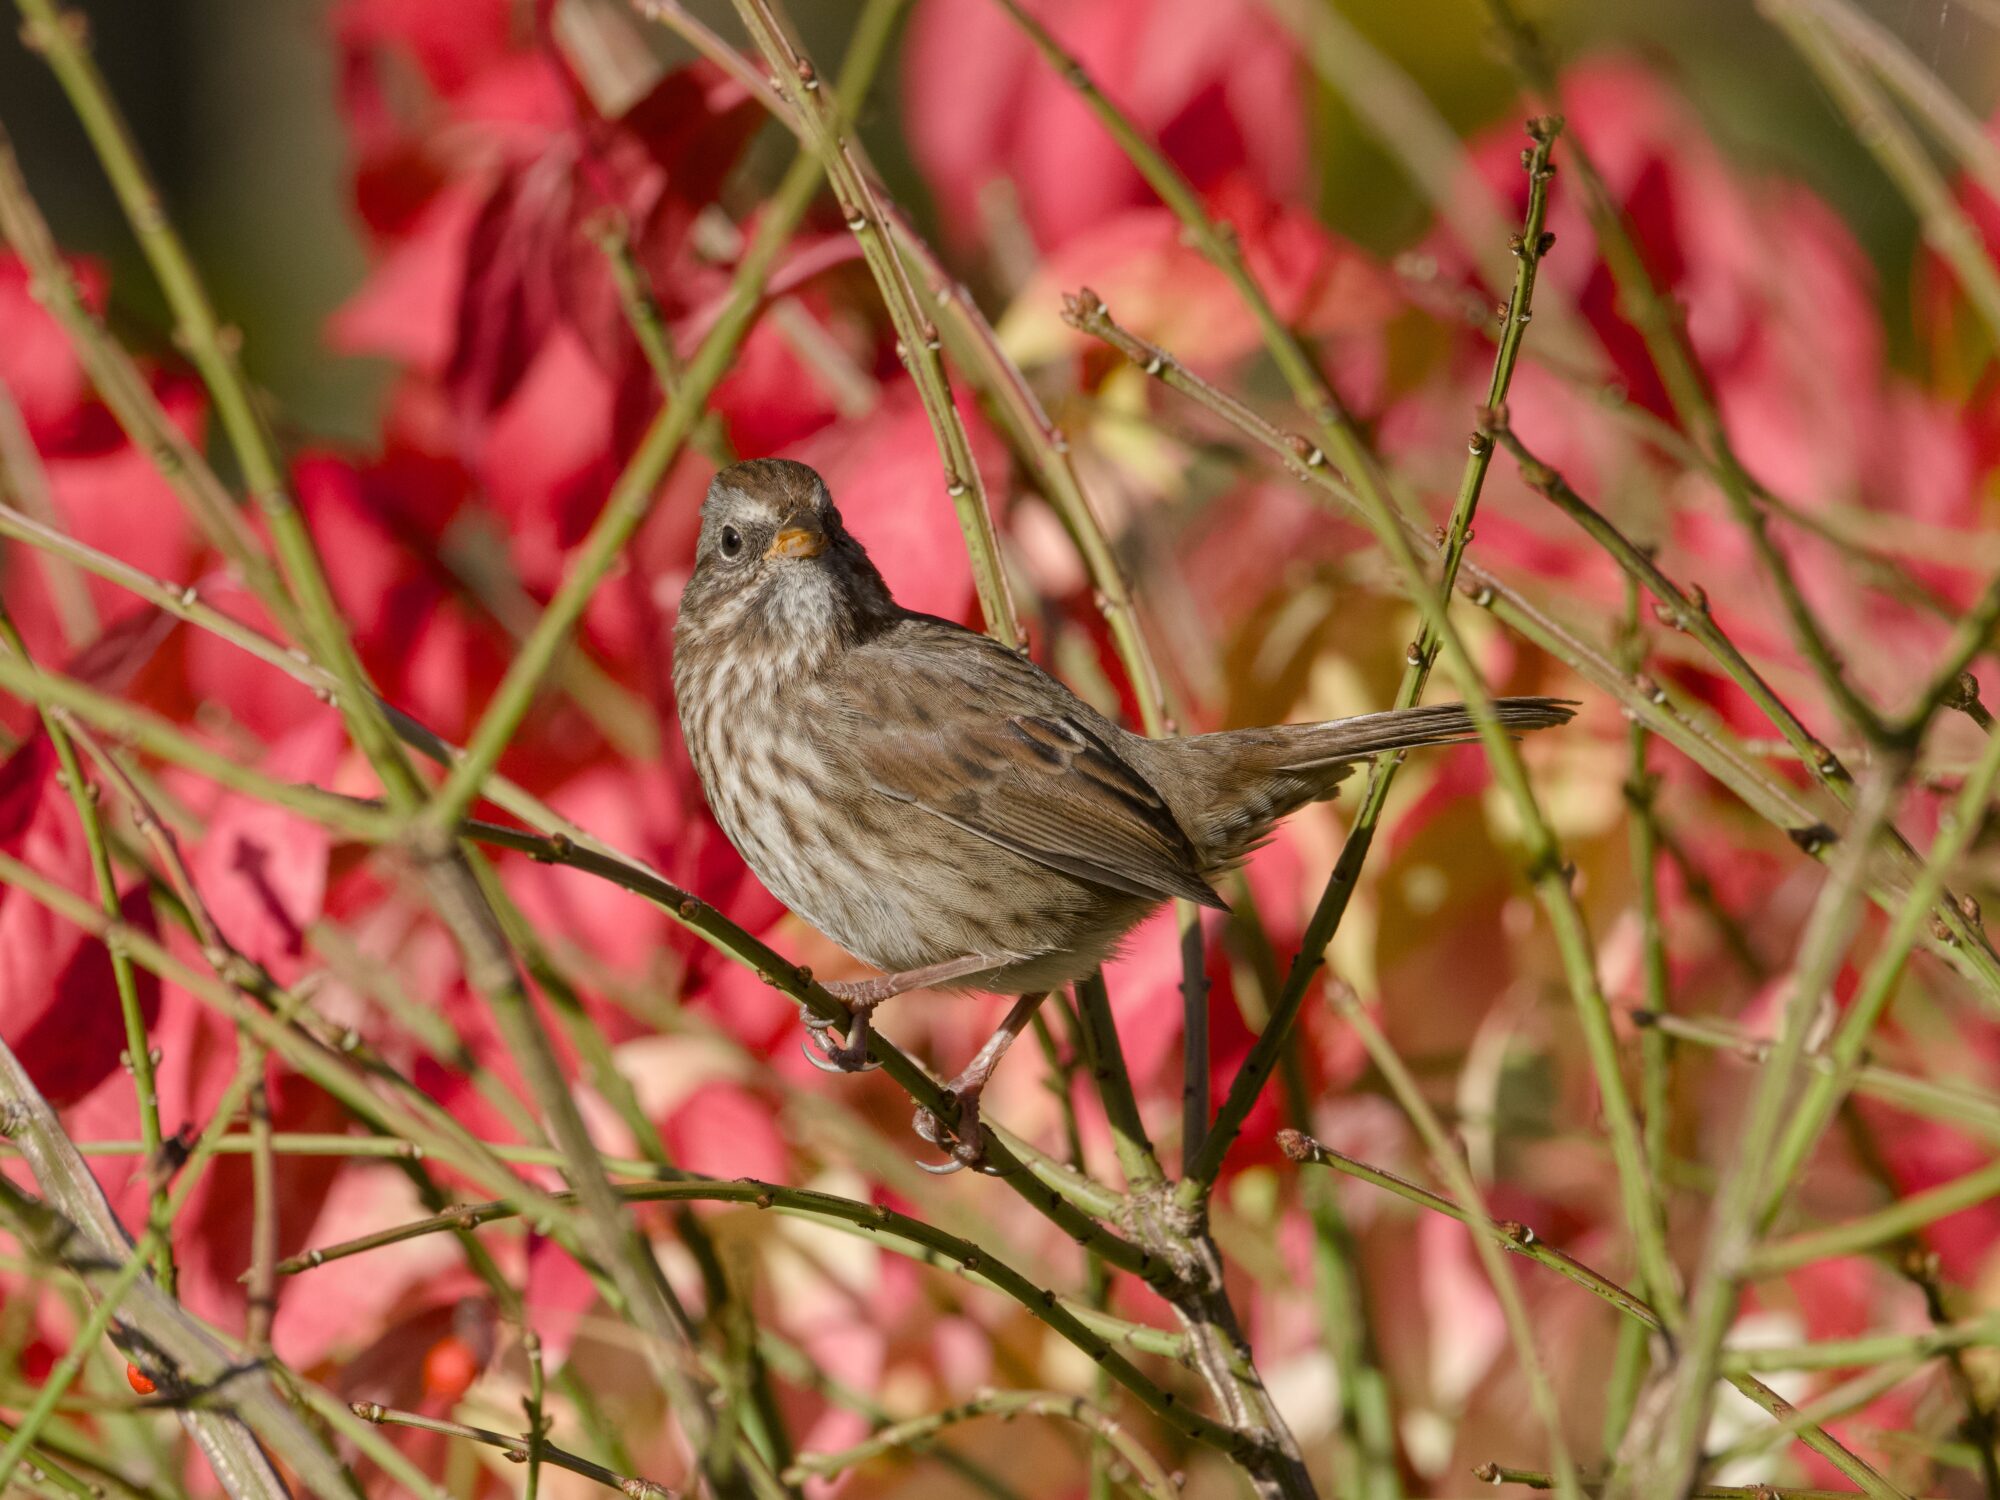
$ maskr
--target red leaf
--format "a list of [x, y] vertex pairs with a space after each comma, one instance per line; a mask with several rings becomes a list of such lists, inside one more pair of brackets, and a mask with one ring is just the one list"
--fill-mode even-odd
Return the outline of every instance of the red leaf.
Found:
[[[320, 915], [325, 897], [331, 837], [323, 827], [277, 806], [234, 793], [224, 796], [190, 859], [192, 876], [228, 942], [286, 982], [303, 966], [305, 929]], [[331, 781], [347, 744], [339, 723], [326, 714], [299, 727], [273, 750], [262, 769], [281, 780], [323, 784]]]
[[[1122, 323], [1194, 365], [1236, 360], [1262, 344], [1258, 325], [1224, 275], [1185, 240], [1179, 220], [1165, 207], [1133, 208], [1078, 232], [1040, 263], [1003, 321], [1002, 332], [1012, 354], [1031, 363], [1062, 349], [1088, 348], [1090, 341], [1061, 323], [1061, 294], [1085, 285], [1100, 293]], [[1397, 300], [1387, 279], [1372, 261], [1334, 237], [1308, 215], [1262, 197], [1242, 181], [1233, 181], [1216, 195], [1215, 210], [1236, 228], [1249, 265], [1286, 323], [1310, 333], [1324, 334], [1377, 328], [1397, 309]]]
[[344, 354], [372, 354], [394, 359], [425, 375], [441, 376], [451, 359], [458, 326], [457, 308], [466, 275], [467, 251], [484, 199], [475, 184], [455, 184], [436, 194], [363, 286], [328, 318], [325, 335], [330, 348]]
[[[906, 124], [910, 141], [939, 199], [945, 225], [970, 240], [1000, 202], [1019, 213], [1043, 247], [1057, 246], [1123, 208], [1156, 200], [1068, 82], [1045, 64], [1016, 25], [984, 0], [931, 0], [916, 11], [905, 53]], [[1274, 199], [1295, 190], [1306, 162], [1296, 47], [1255, 0], [1068, 0], [1031, 5], [1101, 85], [1203, 191], [1240, 172]]]
[[[15, 887], [0, 891], [0, 1033], [44, 1095], [59, 1107], [75, 1102], [115, 1070], [126, 1044], [122, 1010], [109, 955], [103, 944]], [[17, 750], [0, 770], [0, 844], [39, 873], [97, 906], [98, 896], [81, 827], [69, 793], [56, 784], [56, 760], [45, 739], [39, 735]], [[151, 903], [143, 886], [136, 886], [121, 900], [121, 918], [145, 931], [152, 931]], [[135, 970], [141, 1013], [149, 1021], [158, 1012], [159, 981], [143, 970]]]
[[[31, 294], [29, 273], [16, 255], [0, 251], [0, 382], [12, 395], [31, 436], [46, 448], [52, 439], [72, 425], [89, 397], [89, 386], [62, 328]], [[71, 266], [87, 306], [100, 309], [104, 298], [104, 276], [91, 262], [75, 262]]]
[[751, 1176], [766, 1180], [781, 1180], [786, 1171], [788, 1157], [771, 1102], [734, 1083], [714, 1081], [701, 1084], [682, 1102], [665, 1126], [668, 1147], [676, 1162], [689, 1171], [723, 1177]]
[[[146, 452], [126, 445], [99, 456], [49, 456], [44, 464], [65, 531], [85, 543], [157, 577], [180, 579], [189, 576], [198, 546], [185, 509]], [[98, 611], [107, 617], [131, 612], [132, 594], [107, 580], [91, 577], [87, 583]]]
[[585, 534], [614, 477], [610, 447], [611, 384], [572, 331], [559, 327], [538, 347], [511, 398], [493, 414], [480, 446], [478, 469], [497, 509], [510, 520], [509, 541], [518, 571], [531, 586], [552, 586], [559, 580], [562, 555]]

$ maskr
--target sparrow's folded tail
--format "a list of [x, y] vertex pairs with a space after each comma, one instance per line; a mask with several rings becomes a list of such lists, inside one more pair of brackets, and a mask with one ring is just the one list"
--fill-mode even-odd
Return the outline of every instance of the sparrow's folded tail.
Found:
[[[1173, 741], [1129, 741], [1126, 753], [1167, 797], [1210, 871], [1235, 863], [1263, 840], [1275, 822], [1305, 804], [1331, 797], [1359, 760], [1406, 749], [1462, 743], [1477, 738], [1477, 723], [1464, 704], [1442, 704], [1386, 711], [1333, 721], [1230, 730]], [[1546, 696], [1497, 699], [1494, 713], [1501, 727], [1512, 735], [1557, 726], [1572, 718], [1575, 704]]]

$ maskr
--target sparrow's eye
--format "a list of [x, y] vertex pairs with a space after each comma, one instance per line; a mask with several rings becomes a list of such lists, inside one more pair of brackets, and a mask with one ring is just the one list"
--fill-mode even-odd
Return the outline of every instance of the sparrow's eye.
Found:
[[740, 533], [733, 527], [725, 526], [721, 532], [720, 541], [721, 551], [725, 557], [734, 558], [742, 551], [743, 542]]

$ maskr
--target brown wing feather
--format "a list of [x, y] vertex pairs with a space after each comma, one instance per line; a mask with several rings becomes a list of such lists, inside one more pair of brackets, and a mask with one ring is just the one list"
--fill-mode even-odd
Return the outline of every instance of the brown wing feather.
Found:
[[858, 726], [852, 749], [876, 791], [1043, 865], [1111, 889], [1157, 899], [1180, 897], [1226, 911], [1227, 906], [1202, 877], [1197, 851], [1157, 789], [1117, 753], [1109, 726], [1053, 679], [1003, 647], [957, 628], [918, 619], [898, 650], [944, 672], [901, 671], [874, 679], [875, 694], [908, 692], [924, 711], [884, 713]]

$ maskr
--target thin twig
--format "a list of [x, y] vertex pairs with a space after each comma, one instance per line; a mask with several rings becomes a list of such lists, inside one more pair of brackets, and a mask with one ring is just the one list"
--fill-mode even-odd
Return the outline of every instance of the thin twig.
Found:
[[[1213, 1183], [1224, 1159], [1286, 1047], [1322, 956], [1338, 931], [1378, 827], [1400, 761], [1393, 757], [1375, 763], [1349, 834], [1308, 923], [1298, 954], [1262, 1031], [1233, 1079], [1206, 1148], [1186, 1174], [1190, 1182]], [[1514, 237], [1516, 276], [1488, 387], [1486, 408], [1469, 441], [1469, 454], [1445, 537], [1440, 587], [1448, 593], [1455, 584], [1492, 454], [1491, 420], [1504, 408], [1531, 308], [1536, 276], [1543, 255], [1551, 154], [1561, 122], [1540, 120], [1531, 130], [1533, 142], [1527, 157], [1529, 205], [1523, 230]], [[1437, 653], [1438, 641], [1427, 623], [1408, 657], [1394, 702], [1396, 708], [1409, 708], [1419, 702]]]
[[1856, 63], [1854, 53], [1873, 59], [1880, 51], [1857, 49], [1853, 29], [1829, 26], [1827, 7], [1794, 0], [1759, 0], [1759, 10], [1786, 36], [1832, 96], [1857, 137], [1903, 194], [1916, 214], [1924, 238], [1950, 266], [1964, 292], [1994, 336], [2000, 338], [2000, 277], [1981, 236], [1921, 141]]
[[[973, 1242], [888, 1208], [826, 1193], [743, 1178], [725, 1182], [691, 1177], [684, 1181], [619, 1185], [614, 1190], [623, 1202], [719, 1202], [740, 1204], [821, 1222], [851, 1225], [883, 1241], [898, 1240], [917, 1247], [1005, 1295], [1100, 1364], [1176, 1432], [1233, 1456], [1249, 1457], [1254, 1440], [1191, 1410], [1135, 1367], [1051, 1289], [1042, 1287]], [[300, 1274], [333, 1261], [435, 1233], [474, 1228], [518, 1216], [519, 1210], [509, 1201], [456, 1206], [440, 1214], [292, 1256], [277, 1267], [281, 1275]], [[557, 1195], [559, 1204], [571, 1201], [570, 1195]]]
[[1131, 1468], [1144, 1492], [1161, 1500], [1175, 1500], [1180, 1491], [1154, 1458], [1113, 1416], [1080, 1397], [1044, 1391], [1012, 1390], [986, 1392], [958, 1405], [882, 1428], [863, 1442], [840, 1452], [802, 1455], [786, 1477], [801, 1481], [811, 1476], [828, 1480], [893, 1449], [926, 1446], [938, 1433], [961, 1422], [989, 1417], [1010, 1420], [1019, 1415], [1053, 1416], [1073, 1421], [1110, 1444]]
[[623, 469], [586, 537], [573, 552], [561, 582], [512, 661], [445, 782], [431, 798], [415, 837], [438, 843], [478, 797], [534, 701], [540, 685], [599, 586], [658, 497], [661, 483], [762, 307], [762, 287], [820, 184], [818, 164], [801, 154], [775, 192], [738, 264], [724, 308], [689, 362], [675, 396], [666, 402]]
[[1698, 640], [1811, 768], [1827, 778], [1845, 775], [1836, 754], [1810, 733], [1714, 619], [1704, 594], [1682, 590], [1661, 569], [1646, 550], [1630, 540], [1573, 488], [1561, 473], [1540, 461], [1510, 427], [1496, 434], [1518, 464], [1523, 481], [1572, 519], [1631, 578], [1652, 594], [1669, 626]]
[[[494, 825], [470, 824], [476, 838], [524, 851], [540, 860], [571, 865], [653, 901], [675, 921], [818, 1013], [845, 1021], [846, 1008], [717, 910], [663, 879], [643, 861], [595, 837], [505, 777], [495, 775], [484, 789], [495, 803], [539, 832], [532, 836]], [[385, 838], [390, 832], [370, 811], [370, 804], [344, 798], [326, 801], [223, 760], [162, 722], [64, 678], [51, 678], [49, 692], [111, 733], [199, 771], [260, 800], [277, 802], [356, 838]], [[327, 697], [338, 687], [331, 673], [207, 605], [193, 587], [175, 587], [0, 506], [0, 534], [60, 553], [175, 616], [214, 634]], [[876, 1045], [892, 1077], [927, 1108], [950, 1115], [933, 1079], [878, 1036]], [[464, 753], [413, 719], [389, 710], [398, 732], [413, 749], [447, 766]], [[1099, 1242], [1116, 1263], [1143, 1272], [1136, 1249], [1122, 1259], [1115, 1242]], [[1058, 1223], [1069, 1235], [1090, 1234], [1090, 1226], [1058, 1212]], [[1059, 1179], [1054, 1185], [1067, 1194], [1076, 1184]], [[14, 689], [12, 680], [0, 680], [0, 688]], [[1005, 1136], [1013, 1149], [1025, 1144]]]
[[1989, 1346], [2000, 1340], [2000, 1319], [1989, 1317], [1971, 1322], [1941, 1325], [1918, 1333], [1873, 1334], [1791, 1346], [1751, 1347], [1729, 1351], [1724, 1361], [1730, 1369], [1758, 1372], [1840, 1370], [1938, 1354], [1970, 1347]]
[[1769, 1189], [1778, 1132], [1804, 1069], [1811, 1023], [1827, 995], [1851, 939], [1861, 903], [1864, 877], [1876, 835], [1889, 823], [1896, 801], [1900, 767], [1876, 766], [1868, 774], [1856, 818], [1804, 931], [1784, 1007], [1778, 1041], [1769, 1063], [1760, 1073], [1741, 1127], [1738, 1152], [1718, 1194], [1690, 1300], [1687, 1325], [1675, 1353], [1671, 1400], [1652, 1417], [1657, 1423], [1638, 1452], [1629, 1480], [1634, 1495], [1681, 1492], [1695, 1485], [1703, 1468], [1702, 1447], [1724, 1340], [1733, 1321], [1759, 1226], [1759, 1210]]
[[[1851, 1090], [1927, 1118], [1932, 1118], [2000, 1142], [2000, 1105], [1989, 1088], [1975, 1084], [1928, 1079], [1864, 1063], [1847, 1072]], [[1762, 1064], [1770, 1057], [1772, 1042], [1750, 1034], [1734, 1023], [1711, 1017], [1657, 1016], [1647, 1011], [1634, 1011], [1631, 1017], [1637, 1026], [1656, 1027], [1678, 1041], [1733, 1053], [1751, 1063]], [[1809, 1055], [1804, 1065], [1819, 1073], [1840, 1072], [1840, 1065], [1822, 1052]]]
[[1772, 1427], [1752, 1430], [1711, 1455], [1713, 1463], [1718, 1469], [1762, 1456], [1808, 1423], [1824, 1425], [1861, 1410], [1922, 1371], [1929, 1361], [1921, 1357], [1893, 1362], [1861, 1372], [1817, 1394]]
[[[1665, 1310], [1671, 1327], [1677, 1320], [1673, 1279], [1656, 1204], [1647, 1188], [1640, 1131], [1622, 1074], [1617, 1044], [1598, 975], [1593, 944], [1554, 833], [1541, 808], [1516, 742], [1497, 724], [1491, 695], [1468, 649], [1425, 573], [1408, 531], [1373, 472], [1374, 460], [1353, 425], [1336, 407], [1322, 405], [1323, 433], [1367, 523], [1392, 557], [1422, 615], [1465, 700], [1496, 778], [1516, 812], [1524, 865], [1550, 920], [1609, 1125], [1625, 1214], [1650, 1288]], [[1075, 325], [1122, 348], [1130, 344], [1150, 349], [1117, 327], [1094, 293], [1073, 296], [1067, 315]], [[1328, 468], [1327, 455], [1300, 437], [1289, 442], [1298, 470], [1310, 477]], [[1150, 350], [1145, 367], [1157, 376], [1170, 361], [1162, 351]]]
[[[654, 374], [662, 398], [672, 401], [684, 376], [658, 302], [633, 249], [628, 226], [622, 214], [607, 208], [586, 226], [609, 264], [627, 323]], [[731, 464], [736, 458], [720, 421], [714, 411], [705, 411], [697, 422], [691, 439], [696, 449], [717, 469]]]
[[675, 1500], [675, 1492], [651, 1480], [624, 1476], [542, 1440], [515, 1436], [392, 1408], [371, 1402], [353, 1402], [350, 1407], [354, 1415], [371, 1424], [406, 1427], [483, 1444], [499, 1449], [510, 1461], [531, 1465], [541, 1462], [572, 1472], [638, 1500]]
[[[1619, 293], [1621, 308], [1642, 335], [1676, 413], [1754, 548], [1767, 579], [1779, 594], [1793, 637], [1836, 705], [1872, 744], [1884, 741], [1888, 732], [1877, 711], [1854, 692], [1787, 564], [1769, 535], [1762, 490], [1736, 453], [1676, 306], [1654, 281], [1632, 231], [1583, 143], [1575, 144], [1573, 166], [1584, 188], [1586, 210]], [[1487, 0], [1518, 72], [1535, 92], [1551, 99], [1558, 94], [1554, 70], [1534, 30], [1522, 21], [1512, 0]], [[1940, 914], [1968, 973], [1991, 1000], [2000, 1001], [2000, 961], [1981, 931], [1949, 902]], [[1817, 782], [1845, 806], [1854, 806], [1854, 781], [1836, 757], [1806, 761]], [[1920, 861], [1899, 837], [1892, 850], [1902, 872], [1912, 876]]]
[[[1452, 1188], [1503, 1317], [1535, 1409], [1545, 1429], [1558, 1493], [1570, 1498], [1580, 1494], [1577, 1474], [1562, 1429], [1562, 1411], [1536, 1346], [1534, 1326], [1521, 1297], [1519, 1283], [1500, 1246], [1505, 1236], [1486, 1208], [1470, 1170], [1408, 1070], [1351, 990], [1336, 984], [1334, 1004], [1360, 1040], [1425, 1143], [1436, 1168]], [[1294, 1141], [1307, 1139], [1294, 1132], [1284, 1137], [1288, 1156], [1296, 1149]]]
[[[830, 1405], [861, 1415], [874, 1426], [887, 1426], [896, 1419], [874, 1396], [831, 1377], [807, 1359], [802, 1350], [767, 1328], [758, 1333], [758, 1349], [778, 1373], [797, 1386], [825, 1399]], [[933, 1457], [992, 1500], [1025, 1500], [1021, 1493], [988, 1466], [973, 1462], [951, 1448], [940, 1446], [933, 1448]]]
[[[2000, 1429], [1996, 1429], [1994, 1406], [1959, 1346], [1950, 1343], [1941, 1349], [1950, 1383], [1966, 1414], [1959, 1429], [1977, 1451], [1977, 1466], [1987, 1500], [2000, 1500]], [[1966, 1325], [1953, 1325], [1936, 1256], [1913, 1237], [1907, 1240], [1901, 1269], [1921, 1291], [1934, 1337], [1947, 1338]]]
[[811, 60], [794, 41], [791, 24], [776, 0], [736, 0], [736, 9], [750, 35], [772, 69], [774, 83], [802, 124], [875, 280], [898, 338], [898, 353], [912, 377], [933, 432], [944, 471], [945, 491], [957, 511], [988, 632], [1007, 646], [1016, 645], [1021, 637], [984, 485], [940, 357], [941, 339], [934, 320], [925, 313], [896, 251], [882, 198], [858, 163], [847, 138], [855, 104], [845, 79], [835, 100]]
[[284, 782], [238, 763], [177, 728], [161, 716], [128, 701], [97, 692], [67, 677], [38, 669], [16, 656], [0, 656], [0, 691], [26, 702], [70, 713], [121, 743], [128, 743], [264, 803], [280, 806], [346, 837], [385, 842], [394, 836], [394, 820], [370, 803], [336, 795], [314, 786]]
[[[1567, 629], [1498, 575], [1467, 558], [1457, 588], [1527, 640], [1562, 661], [1706, 770], [1761, 816], [1786, 833], [1802, 853], [1823, 861], [1831, 856], [1837, 837], [1815, 804], [1744, 754], [1713, 728], [1696, 722], [1678, 707], [1668, 684], [1648, 678], [1633, 680], [1601, 652]], [[1268, 453], [1289, 476], [1359, 516], [1363, 514], [1362, 497], [1326, 464], [1311, 464], [1299, 438], [1285, 434], [1251, 408], [1191, 372], [1162, 349], [1121, 328], [1097, 299], [1078, 297], [1068, 311], [1073, 324], [1119, 350], [1132, 363], [1205, 408]], [[1989, 1005], [2000, 1006], [2000, 960], [1980, 927], [1951, 898], [1935, 907], [1943, 935], [1927, 938], [1927, 946], [1951, 959]], [[1891, 913], [1904, 909], [1903, 897], [1923, 865], [1905, 839], [1892, 832], [1885, 869], [1869, 885], [1871, 900]], [[1852, 784], [1828, 779], [1815, 758], [1807, 763], [1821, 784], [1851, 806]], [[1412, 523], [1403, 529], [1414, 544], [1418, 536]]]
[[[1805, 600], [1791, 568], [1771, 537], [1766, 512], [1758, 503], [1747, 470], [1734, 451], [1691, 348], [1677, 310], [1652, 282], [1638, 247], [1583, 146], [1572, 152], [1574, 168], [1584, 187], [1586, 206], [1603, 256], [1622, 292], [1621, 306], [1645, 338], [1675, 409], [1708, 459], [1733, 514], [1749, 538], [1765, 578], [1777, 592], [1797, 646], [1844, 717], [1872, 743], [1883, 739], [1884, 726], [1878, 711], [1853, 688], [1820, 623]], [[1488, 1], [1520, 69], [1543, 96], [1556, 97], [1553, 79], [1531, 31], [1517, 18], [1511, 0]]]
[[1759, 1280], [1782, 1275], [1814, 1262], [1867, 1252], [1889, 1244], [1943, 1218], [2000, 1197], [2000, 1162], [1902, 1198], [1875, 1212], [1846, 1222], [1803, 1232], [1764, 1244], [1747, 1260], [1745, 1276]]
[[[1686, 1492], [1682, 1500], [1851, 1500], [1855, 1492], [1820, 1488], [1784, 1487], [1757, 1484], [1742, 1486], [1698, 1486]], [[1554, 1488], [1554, 1477], [1545, 1472], [1489, 1463], [1477, 1466], [1472, 1472], [1474, 1478], [1495, 1486], [1510, 1484], [1536, 1490], [1548, 1490]], [[1586, 1484], [1586, 1493], [1599, 1494], [1604, 1490], [1601, 1482], [1593, 1481]]]
[[[216, 1103], [209, 1123], [182, 1163], [171, 1195], [156, 1195], [145, 1234], [100, 1293], [99, 1302], [65, 1354], [47, 1376], [7, 1451], [0, 1453], [0, 1493], [13, 1466], [110, 1327], [124, 1299], [169, 1236], [178, 1217], [199, 1183], [219, 1141], [227, 1134], [238, 1113], [262, 1085], [264, 1052], [245, 1038], [236, 1071]], [[168, 1175], [158, 1162], [151, 1168], [163, 1188]], [[252, 1356], [261, 1362], [267, 1351], [251, 1343]], [[264, 1262], [267, 1281], [270, 1260]]]
[[[57, 524], [60, 515], [47, 473], [19, 405], [10, 390], [0, 384], [0, 498], [10, 497], [24, 512], [51, 527]], [[40, 565], [56, 620], [66, 647], [73, 650], [97, 638], [101, 626], [87, 584], [76, 567], [64, 558], [43, 554]], [[0, 137], [0, 151], [4, 151], [4, 137]]]
[[[1773, 1163], [1773, 1178], [1769, 1198], [1761, 1207], [1761, 1222], [1767, 1225], [1775, 1215], [1785, 1190], [1848, 1089], [1848, 1076], [1859, 1062], [1874, 1028], [1896, 992], [1918, 937], [1932, 924], [1949, 934], [1943, 915], [1933, 911], [1952, 869], [1983, 829], [1995, 787], [2000, 784], [2000, 735], [1990, 736], [1973, 771], [1942, 821], [1924, 864], [1873, 957], [1823, 1054], [1836, 1064], [1834, 1071], [1815, 1073], [1787, 1123]], [[1948, 899], [1943, 908], [1984, 935], [1973, 909]]]
[[1114, 1148], [1130, 1194], [1153, 1193], [1165, 1183], [1164, 1175], [1141, 1115], [1114, 1022], [1102, 971], [1076, 984], [1076, 1000], [1084, 1050], [1083, 1063], [1095, 1083], [1111, 1130]]
[[[1669, 1005], [1669, 965], [1658, 890], [1659, 826], [1657, 803], [1658, 780], [1647, 766], [1651, 734], [1634, 718], [1627, 730], [1627, 771], [1623, 791], [1630, 813], [1628, 842], [1640, 929], [1642, 993], [1648, 1013], [1665, 1015]], [[1668, 1216], [1666, 1169], [1669, 1149], [1672, 1051], [1669, 1038], [1655, 1027], [1641, 1031], [1639, 1105], [1649, 1180], [1664, 1221]], [[1604, 1441], [1606, 1452], [1618, 1453], [1652, 1359], [1647, 1329], [1633, 1321], [1622, 1325], [1606, 1406]], [[1636, 676], [1644, 666], [1645, 646], [1639, 586], [1628, 578], [1625, 613], [1619, 634], [1619, 663]]]
[[268, 1358], [271, 1353], [271, 1333], [277, 1302], [274, 1268], [277, 1256], [278, 1208], [275, 1156], [272, 1147], [273, 1126], [263, 1050], [245, 1038], [246, 1065], [255, 1072], [246, 1103], [251, 1139], [252, 1185], [251, 1264], [247, 1282], [245, 1342], [256, 1358]]
[[[1653, 1330], [1664, 1333], [1664, 1325], [1648, 1302], [1572, 1257], [1545, 1244], [1530, 1226], [1513, 1222], [1490, 1225], [1490, 1232], [1502, 1245], [1552, 1269]], [[1324, 1165], [1382, 1188], [1418, 1206], [1476, 1227], [1476, 1220], [1457, 1204], [1402, 1178], [1335, 1152], [1300, 1132], [1285, 1131], [1278, 1137], [1282, 1149], [1293, 1161]], [[1817, 1427], [1807, 1426], [1794, 1432], [1798, 1439], [1879, 1500], [1903, 1499], [1870, 1465]], [[1783, 1421], [1795, 1411], [1780, 1395], [1748, 1373], [1725, 1370], [1723, 1378], [1768, 1414]]]
[[134, 446], [145, 454], [206, 536], [241, 575], [252, 592], [267, 603], [282, 628], [291, 629], [297, 619], [276, 572], [237, 505], [187, 435], [166, 413], [147, 378], [86, 305], [75, 277], [30, 194], [7, 134], [0, 128], [0, 233], [27, 266], [36, 299], [61, 325], [97, 393]]
[[[43, 725], [58, 763], [59, 777], [68, 792], [81, 826], [99, 902], [107, 918], [117, 919], [123, 911], [99, 805], [99, 786], [84, 776], [70, 725], [54, 707], [39, 705]], [[160, 1123], [156, 1066], [130, 957], [115, 947], [107, 951], [126, 1040], [124, 1059], [134, 1084], [141, 1133], [150, 1159], [160, 1151], [164, 1139]], [[175, 1294], [177, 1275], [170, 1237], [161, 1235], [153, 1243], [154, 1270], [160, 1286], [170, 1296]], [[5, 605], [0, 601], [0, 638], [21, 666], [31, 672], [37, 670]], [[158, 1221], [166, 1210], [164, 1183], [153, 1184], [150, 1216]]]
[[[134, 1339], [131, 1347], [157, 1378], [167, 1375], [196, 1390], [229, 1383], [231, 1410], [184, 1409], [179, 1415], [231, 1497], [283, 1497], [287, 1492], [257, 1442], [268, 1444], [314, 1492], [329, 1496], [348, 1493], [341, 1465], [295, 1414], [262, 1371], [239, 1371], [229, 1351], [150, 1281], [132, 1280], [115, 1311]], [[46, 1202], [35, 1202], [12, 1183], [0, 1179], [0, 1191], [12, 1231], [30, 1248], [70, 1267], [98, 1287], [109, 1270], [136, 1260], [128, 1238], [87, 1165], [69, 1143], [53, 1113], [10, 1049], [0, 1044], [0, 1119], [29, 1162]], [[73, 905], [89, 915], [90, 904], [72, 896]]]

